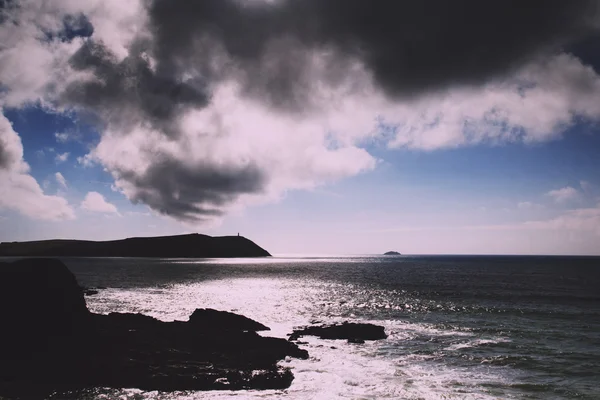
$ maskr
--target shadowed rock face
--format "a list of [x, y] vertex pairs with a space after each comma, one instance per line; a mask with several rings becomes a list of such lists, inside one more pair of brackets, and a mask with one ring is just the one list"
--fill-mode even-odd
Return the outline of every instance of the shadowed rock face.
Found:
[[[11, 263], [0, 263], [0, 340], [5, 354], [35, 352], [45, 347], [48, 342], [75, 331], [84, 325], [90, 316], [83, 295], [83, 291], [78, 285], [74, 275], [59, 260], [45, 259], [34, 259], [30, 260], [22, 260]], [[26, 343], [23, 347], [13, 346], [19, 343]]]
[[346, 339], [353, 343], [360, 343], [366, 340], [376, 340], [388, 338], [383, 328], [385, 327], [366, 323], [353, 323], [345, 322], [341, 324], [315, 326], [303, 328], [304, 329], [295, 330], [289, 338], [290, 341], [295, 340], [302, 336], [316, 336], [322, 339]]
[[8, 264], [0, 263], [0, 316], [2, 323], [0, 336], [0, 396], [31, 398], [42, 398], [51, 393], [97, 387], [128, 388], [168, 391], [180, 390], [247, 389], [287, 388], [294, 378], [289, 370], [278, 366], [277, 362], [288, 356], [307, 359], [308, 353], [287, 340], [259, 336], [255, 331], [269, 328], [241, 315], [208, 309], [197, 309], [187, 322], [179, 321], [165, 322], [140, 314], [113, 313], [105, 315], [91, 313], [87, 310], [82, 291], [71, 272], [59, 260], [29, 259]]

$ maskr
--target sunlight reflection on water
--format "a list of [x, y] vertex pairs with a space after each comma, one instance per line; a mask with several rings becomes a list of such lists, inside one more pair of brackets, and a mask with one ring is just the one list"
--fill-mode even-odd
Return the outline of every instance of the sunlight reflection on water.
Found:
[[389, 339], [357, 345], [308, 337], [301, 338], [311, 357], [307, 360], [284, 360], [281, 364], [292, 368], [296, 380], [286, 391], [266, 391], [165, 393], [98, 389], [87, 396], [77, 395], [76, 399], [245, 399], [280, 398], [293, 399], [488, 399], [529, 398], [533, 399], [600, 398], [597, 386], [600, 350], [595, 344], [600, 340], [600, 260], [594, 259], [532, 257], [500, 257], [450, 256], [352, 257], [338, 258], [329, 256], [306, 258], [289, 257], [258, 259], [64, 259], [83, 285], [109, 287], [86, 299], [94, 312], [139, 312], [165, 320], [186, 320], [195, 308], [209, 307], [243, 314], [272, 328], [266, 335], [285, 337], [297, 326], [317, 322], [329, 323], [347, 320], [376, 323], [385, 326]]
[[[498, 377], [483, 369], [476, 371], [461, 371], [439, 365], [432, 369], [429, 357], [419, 359], [402, 347], [402, 343], [421, 335], [438, 335], [469, 336], [469, 332], [448, 332], [419, 324], [390, 320], [372, 321], [384, 325], [390, 336], [387, 340], [358, 346], [341, 341], [325, 341], [310, 337], [301, 338], [312, 357], [308, 360], [285, 360], [281, 364], [292, 368], [296, 378], [292, 387], [284, 391], [217, 392], [160, 394], [154, 392], [120, 391], [120, 396], [151, 399], [182, 399], [277, 398], [283, 395], [289, 399], [324, 398], [436, 398], [441, 392], [446, 393], [458, 381], [474, 386], [480, 381], [498, 380]], [[233, 278], [180, 284], [159, 288], [107, 289], [88, 299], [89, 308], [95, 312], [140, 312], [164, 320], [186, 320], [195, 308], [206, 307], [240, 313], [267, 325], [272, 330], [262, 334], [286, 338], [294, 327], [311, 323], [340, 321], [355, 317], [352, 311], [357, 302], [370, 309], [385, 308], [382, 297], [355, 285], [306, 279], [302, 280], [278, 278]], [[463, 392], [460, 398], [485, 398], [484, 394], [477, 390], [477, 395]]]

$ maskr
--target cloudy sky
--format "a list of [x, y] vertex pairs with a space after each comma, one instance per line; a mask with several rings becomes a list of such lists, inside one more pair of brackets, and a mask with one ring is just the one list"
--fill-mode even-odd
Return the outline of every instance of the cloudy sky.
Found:
[[378, 253], [392, 249], [405, 253], [600, 254], [600, 3], [596, 1], [522, 1], [432, 0], [409, 2], [346, 0], [1, 0], [0, 11], [0, 241], [58, 238], [106, 239], [197, 232], [218, 235], [241, 233], [274, 253], [337, 254]]

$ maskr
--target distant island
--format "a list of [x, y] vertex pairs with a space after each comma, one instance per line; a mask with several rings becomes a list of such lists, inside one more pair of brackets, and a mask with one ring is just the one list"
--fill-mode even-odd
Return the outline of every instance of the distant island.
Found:
[[221, 258], [244, 257], [267, 257], [271, 254], [245, 237], [239, 236], [229, 236], [215, 237], [199, 234], [186, 234], [173, 236], [151, 237], [139, 237], [108, 241], [61, 240], [63, 239], [22, 242], [6, 242], [0, 243], [0, 256], [32, 256], [55, 257], [137, 257], [160, 258]]
[[383, 254], [386, 255], [400, 255], [402, 254], [396, 251], [389, 251]]

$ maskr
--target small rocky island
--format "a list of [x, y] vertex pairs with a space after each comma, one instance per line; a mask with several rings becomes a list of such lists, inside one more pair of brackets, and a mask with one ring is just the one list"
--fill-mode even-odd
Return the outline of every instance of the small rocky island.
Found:
[[396, 251], [389, 251], [383, 254], [385, 255], [392, 256], [397, 256], [402, 254]]
[[0, 256], [40, 257], [145, 257], [168, 258], [217, 258], [240, 257], [265, 257], [270, 256], [269, 252], [242, 236], [232, 236], [214, 237], [198, 234], [189, 234], [172, 236], [127, 238], [121, 240], [105, 241], [63, 240], [51, 240], [20, 242], [6, 242], [0, 243]]

